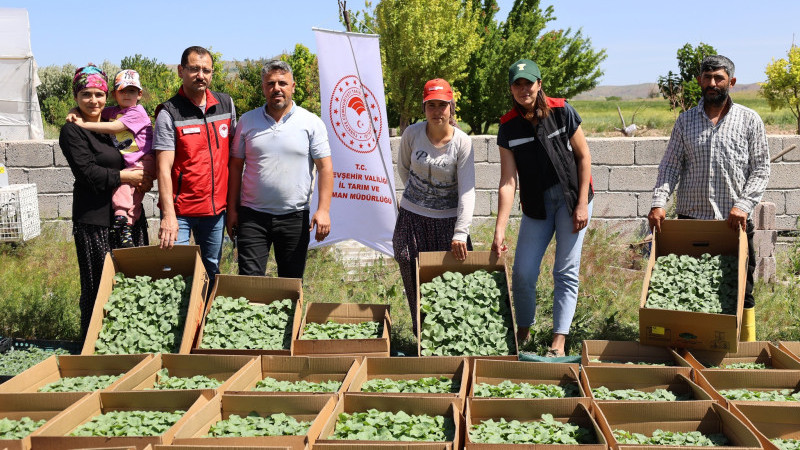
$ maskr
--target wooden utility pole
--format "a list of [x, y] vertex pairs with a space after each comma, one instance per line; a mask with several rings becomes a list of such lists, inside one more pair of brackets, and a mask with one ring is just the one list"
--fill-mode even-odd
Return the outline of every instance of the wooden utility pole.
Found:
[[338, 2], [340, 18], [341, 17], [343, 18], [348, 32], [352, 32], [351, 25], [350, 16], [349, 12], [346, 7], [346, 0], [337, 0]]

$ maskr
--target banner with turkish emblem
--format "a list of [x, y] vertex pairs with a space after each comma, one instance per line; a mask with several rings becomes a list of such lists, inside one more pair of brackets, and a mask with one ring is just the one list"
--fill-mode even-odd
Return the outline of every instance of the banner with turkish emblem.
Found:
[[[331, 219], [331, 232], [323, 242], [316, 242], [312, 236], [310, 248], [317, 247], [351, 239], [393, 257], [392, 237], [397, 213], [392, 162], [378, 36], [374, 35], [315, 29], [320, 85], [321, 117], [327, 128], [334, 174], [334, 184], [330, 215]], [[315, 188], [311, 208], [317, 208], [318, 192]]]

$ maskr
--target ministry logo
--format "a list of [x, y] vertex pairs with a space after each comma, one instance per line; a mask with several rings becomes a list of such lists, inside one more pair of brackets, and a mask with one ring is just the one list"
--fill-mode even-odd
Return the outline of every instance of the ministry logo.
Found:
[[380, 137], [383, 123], [380, 109], [371, 91], [366, 86], [362, 85], [357, 77], [353, 75], [347, 75], [339, 80], [335, 86], [329, 104], [330, 122], [339, 140], [348, 148], [359, 153], [371, 153], [377, 146], [377, 141]]

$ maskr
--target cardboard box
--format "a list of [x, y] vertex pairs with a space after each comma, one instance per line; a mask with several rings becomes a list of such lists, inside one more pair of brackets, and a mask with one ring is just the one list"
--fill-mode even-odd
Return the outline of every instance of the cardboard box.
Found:
[[[294, 450], [301, 450], [312, 446], [322, 427], [335, 407], [337, 396], [333, 394], [321, 396], [276, 395], [272, 396], [252, 395], [222, 394], [215, 397], [194, 414], [189, 421], [182, 425], [175, 435], [173, 443], [179, 445], [237, 446], [267, 446], [274, 445], [290, 447]], [[232, 413], [244, 417], [254, 411], [263, 416], [276, 413], [284, 413], [300, 421], [311, 421], [312, 424], [306, 435], [294, 436], [228, 437], [206, 437], [211, 426], [221, 420], [228, 419]]]
[[570, 384], [576, 385], [581, 397], [587, 396], [580, 384], [578, 372], [579, 364], [557, 363], [537, 363], [514, 361], [482, 360], [475, 360], [472, 373], [472, 381], [469, 392], [469, 397], [474, 397], [475, 386], [481, 383], [496, 385], [506, 380], [519, 384], [523, 382], [535, 385], [542, 384], [563, 386]]
[[[679, 396], [691, 393], [693, 400], [713, 400], [711, 394], [703, 390], [701, 386], [692, 381], [692, 369], [683, 367], [653, 367], [639, 366], [619, 367], [589, 366], [583, 368], [580, 374], [580, 380], [586, 395], [594, 399], [592, 389], [604, 386], [610, 390], [633, 389], [645, 392], [652, 392], [658, 389], [666, 389]], [[615, 400], [623, 402], [631, 402], [627, 400]]]
[[[293, 340], [299, 330], [303, 309], [302, 279], [279, 278], [256, 276], [217, 275], [214, 290], [207, 304], [197, 339], [197, 343], [191, 353], [204, 353], [252, 355], [268, 354], [273, 355], [292, 355]], [[289, 348], [278, 350], [256, 349], [219, 349], [201, 348], [205, 324], [209, 313], [213, 305], [214, 299], [219, 296], [223, 296], [236, 298], [243, 297], [253, 304], [269, 304], [275, 301], [290, 299], [295, 302], [294, 316], [290, 319], [291, 331], [289, 338]]]
[[[737, 233], [731, 230], [725, 221], [677, 220], [664, 220], [661, 226], [661, 231], [654, 234], [650, 256], [642, 289], [639, 312], [640, 342], [645, 345], [688, 348], [730, 352], [736, 352], [738, 348], [739, 330], [742, 314], [747, 265], [747, 239], [743, 229]], [[657, 257], [673, 254], [698, 257], [705, 253], [716, 255], [730, 255], [738, 257], [738, 285], [736, 315], [703, 313], [645, 308], [653, 268]]]
[[156, 383], [158, 370], [167, 368], [170, 376], [187, 377], [202, 375], [219, 380], [222, 384], [217, 388], [213, 390], [217, 393], [233, 389], [243, 389], [248, 378], [259, 373], [260, 360], [256, 357], [241, 355], [191, 355], [169, 354], [156, 354], [152, 359], [124, 380], [108, 390], [113, 391], [132, 391], [151, 390]]
[[778, 446], [771, 442], [771, 439], [800, 439], [800, 408], [796, 406], [768, 404], [737, 404], [729, 410], [752, 430], [763, 446], [765, 450], [779, 450]]
[[361, 441], [332, 439], [338, 419], [340, 413], [364, 412], [370, 409], [376, 409], [380, 411], [396, 413], [402, 411], [411, 415], [417, 415], [426, 414], [431, 416], [440, 415], [455, 421], [454, 441], [436, 442], [425, 441], [421, 442], [407, 442], [411, 444], [435, 444], [438, 449], [443, 444], [449, 444], [454, 449], [461, 448], [461, 411], [458, 407], [458, 400], [445, 397], [394, 397], [359, 395], [345, 393], [326, 422], [313, 448], [329, 448], [329, 444], [344, 445], [351, 449], [350, 444], [369, 444], [376, 448], [383, 448], [383, 444], [390, 445], [405, 444], [404, 442], [392, 441]]
[[104, 390], [111, 390], [124, 381], [153, 358], [153, 354], [140, 354], [138, 355], [89, 355], [83, 356], [61, 355], [54, 355], [28, 369], [4, 383], [0, 384], [0, 392], [36, 392], [46, 385], [69, 377], [107, 375], [123, 375]]
[[[354, 355], [359, 356], [390, 356], [390, 346], [391, 321], [389, 313], [390, 305], [376, 304], [334, 303], [316, 303], [312, 302], [308, 304], [305, 316], [301, 323], [297, 337], [293, 343], [293, 355], [328, 356]], [[376, 338], [356, 339], [306, 340], [301, 339], [306, 323], [323, 323], [329, 320], [340, 323], [359, 323], [367, 321], [376, 321], [382, 323], [381, 336]]]
[[749, 428], [730, 412], [720, 405], [712, 401], [680, 402], [630, 402], [596, 401], [595, 417], [611, 449], [618, 450], [622, 449], [627, 450], [651, 449], [654, 447], [625, 444], [621, 446], [613, 436], [613, 430], [619, 429], [651, 436], [656, 429], [681, 432], [699, 431], [705, 435], [721, 433], [729, 439], [729, 445], [724, 447], [703, 447], [706, 448], [752, 450], [761, 449], [760, 442]]
[[338, 380], [342, 383], [337, 393], [342, 393], [349, 387], [359, 366], [359, 358], [346, 356], [336, 357], [279, 356], [262, 355], [258, 364], [259, 370], [254, 373], [248, 373], [247, 377], [243, 377], [244, 384], [241, 388], [229, 389], [227, 393], [262, 395], [330, 395], [332, 393], [298, 392], [280, 392], [258, 391], [253, 390], [257, 383], [267, 377], [273, 378], [279, 381], [298, 381], [303, 380], [316, 383], [325, 381]]
[[205, 297], [209, 282], [208, 276], [202, 263], [198, 246], [186, 246], [180, 245], [164, 251], [157, 246], [116, 249], [111, 253], [106, 254], [100, 284], [87, 334], [81, 355], [91, 355], [95, 353], [95, 343], [100, 332], [105, 314], [104, 308], [113, 289], [114, 275], [118, 272], [124, 273], [126, 277], [145, 275], [157, 279], [171, 278], [177, 275], [192, 277], [189, 304], [180, 342], [179, 353], [189, 353], [202, 316]]
[[[719, 370], [706, 370], [699, 372], [695, 372], [697, 383], [704, 389], [716, 400], [730, 409], [731, 404], [746, 403], [764, 404], [764, 401], [731, 401], [722, 396], [718, 391], [730, 389], [745, 389], [753, 391], [770, 391], [786, 389], [790, 389], [794, 392], [800, 390], [800, 371], [772, 369], [761, 370], [735, 369], [723, 369]], [[765, 402], [769, 404], [780, 404], [800, 406], [800, 402]]]
[[[587, 398], [547, 399], [503, 399], [469, 398], [467, 402], [465, 440], [465, 449], [478, 450], [503, 450], [526, 449], [553, 450], [557, 449], [574, 450], [602, 450], [607, 449], [606, 439], [591, 414], [591, 400]], [[593, 431], [597, 444], [564, 445], [524, 444], [486, 444], [473, 442], [470, 437], [470, 432], [473, 427], [486, 420], [503, 418], [508, 421], [515, 420], [522, 422], [540, 421], [542, 414], [552, 414], [554, 418], [560, 422], [573, 424]]]
[[[142, 449], [148, 445], [170, 444], [176, 431], [182, 425], [209, 400], [208, 396], [197, 391], [165, 391], [163, 392], [96, 392], [88, 395], [59, 414], [31, 435], [32, 446], [39, 450], [56, 450], [100, 447], [131, 446]], [[81, 437], [68, 435], [76, 428], [97, 416], [112, 411], [135, 411], [133, 410], [154, 411], [170, 411], [183, 410], [187, 412], [172, 427], [159, 436], [103, 437], [99, 436]]]
[[[4, 393], [0, 394], [0, 419], [6, 418], [13, 420], [19, 420], [24, 417], [36, 420], [51, 419], [87, 394], [74, 392], [66, 393]], [[30, 435], [20, 439], [0, 439], [0, 447], [9, 450], [31, 450], [31, 439]]]
[[[490, 251], [473, 251], [468, 253], [465, 261], [459, 261], [454, 258], [451, 252], [420, 252], [417, 261], [416, 271], [417, 283], [417, 304], [420, 305], [420, 285], [429, 282], [446, 272], [458, 272], [466, 275], [481, 269], [491, 272], [498, 271], [505, 273], [507, 290], [510, 290], [511, 284], [505, 258], [498, 258]], [[511, 313], [509, 327], [514, 340], [514, 345], [511, 354], [516, 355], [518, 350], [515, 329], [516, 325], [514, 305], [509, 291], [507, 296], [509, 309]], [[418, 325], [416, 334], [418, 355], [421, 355], [420, 335], [424, 316], [418, 307], [416, 317], [412, 318]]]
[[[336, 443], [316, 443], [313, 449], [318, 450], [453, 450], [452, 443], [439, 443], [435, 442], [417, 443], [404, 442], [394, 443], [385, 443], [388, 441], [381, 441], [378, 443], [369, 443], [365, 440], [364, 443], [350, 443], [346, 444]], [[357, 442], [355, 441], [347, 441], [350, 442]]]
[[291, 450], [291, 447], [287, 446], [212, 446], [190, 445], [156, 445], [153, 450], [228, 450]]
[[287, 446], [212, 446], [190, 445], [156, 445], [153, 450], [291, 450], [291, 447]]
[[[469, 366], [466, 358], [443, 357], [429, 357], [423, 358], [415, 357], [393, 358], [385, 358], [367, 357], [363, 362], [357, 372], [347, 392], [351, 394], [366, 395], [373, 395], [389, 397], [396, 396], [435, 397], [445, 397], [453, 399], [459, 399], [459, 405], [462, 409], [468, 391], [469, 375]], [[442, 377], [447, 377], [459, 385], [459, 392], [449, 393], [382, 393], [365, 392], [361, 390], [364, 383], [372, 379], [413, 380], [429, 377]]]
[[787, 354], [794, 359], [800, 362], [800, 342], [796, 341], [778, 341], [778, 348]]
[[582, 344], [582, 358], [581, 365], [586, 366], [620, 366], [641, 365], [659, 365], [689, 367], [688, 363], [674, 350], [670, 348], [644, 345], [634, 341], [584, 340]]
[[725, 369], [726, 365], [738, 363], [762, 363], [769, 369], [800, 370], [800, 362], [767, 341], [739, 342], [738, 352], [726, 353], [704, 350], [691, 350], [683, 349], [680, 354], [693, 368], [703, 371]]
[[[124, 446], [122, 447], [96, 447], [81, 449], [76, 449], [79, 450], [136, 450], [136, 446]], [[151, 445], [147, 445], [143, 450], [153, 450], [153, 447]]]

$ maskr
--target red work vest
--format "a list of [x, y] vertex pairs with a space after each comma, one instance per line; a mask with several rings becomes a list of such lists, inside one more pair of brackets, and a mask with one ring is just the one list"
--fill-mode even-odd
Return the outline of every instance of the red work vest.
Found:
[[206, 90], [206, 108], [205, 113], [186, 97], [182, 87], [177, 94], [156, 108], [156, 117], [162, 109], [169, 113], [174, 123], [176, 144], [174, 161], [171, 173], [173, 188], [173, 199], [176, 216], [209, 216], [219, 214], [225, 210], [227, 205], [227, 195], [229, 148], [233, 135], [234, 119], [231, 98], [226, 94]]

